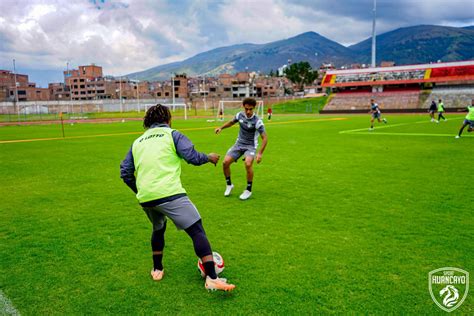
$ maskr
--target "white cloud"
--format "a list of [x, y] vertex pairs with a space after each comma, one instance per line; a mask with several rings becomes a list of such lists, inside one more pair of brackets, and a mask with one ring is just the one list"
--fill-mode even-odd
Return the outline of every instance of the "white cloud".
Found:
[[[265, 43], [291, 37], [307, 31], [314, 31], [330, 39], [346, 45], [356, 43], [369, 37], [371, 33], [371, 18], [372, 0], [351, 1], [347, 0], [330, 1], [322, 0], [126, 0], [93, 1], [81, 0], [76, 1], [62, 0], [0, 0], [0, 69], [11, 69], [11, 61], [14, 57], [19, 65], [32, 69], [64, 69], [68, 60], [71, 67], [92, 63], [103, 66], [106, 74], [119, 75], [146, 69], [159, 65], [184, 59], [213, 48], [241, 43]], [[378, 34], [401, 27], [420, 24], [437, 24], [459, 26], [474, 24], [474, 2], [470, 0], [402, 0], [398, 1], [378, 0]]]

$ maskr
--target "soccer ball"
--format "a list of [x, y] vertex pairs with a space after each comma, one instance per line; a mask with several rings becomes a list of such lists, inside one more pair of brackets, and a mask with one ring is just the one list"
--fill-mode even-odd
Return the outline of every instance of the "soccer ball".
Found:
[[[218, 275], [223, 271], [225, 266], [224, 264], [224, 260], [220, 254], [216, 252], [213, 252], [213, 259], [214, 261], [216, 274]], [[199, 270], [201, 275], [204, 278], [206, 276], [204, 266], [202, 263], [201, 259], [198, 259], [198, 261], [197, 266]]]

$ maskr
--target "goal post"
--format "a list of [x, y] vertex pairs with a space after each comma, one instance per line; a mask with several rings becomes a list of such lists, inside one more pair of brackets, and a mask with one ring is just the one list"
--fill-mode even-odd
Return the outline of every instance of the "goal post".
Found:
[[[185, 103], [160, 103], [165, 106], [166, 106], [173, 112], [175, 112], [177, 109], [179, 114], [182, 110], [184, 114], [184, 119], [187, 120], [188, 112], [189, 109], [188, 108], [189, 106]], [[147, 104], [140, 104], [140, 109], [142, 109], [146, 112], [150, 107], [156, 105], [156, 103], [151, 103]], [[180, 117], [180, 115], [177, 115], [175, 116]]]
[[[224, 120], [225, 116], [228, 115], [235, 115], [235, 113], [239, 110], [241, 110], [242, 105], [242, 101], [240, 100], [220, 100], [216, 114], [216, 119], [219, 120]], [[257, 102], [255, 113], [259, 118], [263, 120], [264, 116], [264, 104], [263, 100], [256, 100]]]

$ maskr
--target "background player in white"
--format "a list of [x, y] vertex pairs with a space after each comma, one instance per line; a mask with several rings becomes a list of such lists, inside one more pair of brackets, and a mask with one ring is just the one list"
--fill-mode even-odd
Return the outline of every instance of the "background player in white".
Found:
[[[240, 200], [247, 200], [252, 194], [252, 186], [254, 173], [253, 170], [253, 162], [255, 158], [258, 164], [261, 162], [263, 153], [268, 142], [268, 138], [264, 126], [263, 121], [254, 114], [254, 110], [256, 106], [256, 100], [252, 98], [247, 98], [243, 100], [243, 111], [239, 112], [233, 119], [220, 127], [215, 129], [215, 133], [218, 134], [224, 129], [232, 126], [238, 122], [240, 127], [239, 134], [236, 142], [227, 152], [223, 162], [223, 170], [226, 180], [227, 185], [224, 195], [229, 196], [234, 186], [231, 181], [231, 176], [230, 165], [235, 162], [243, 155], [247, 174], [247, 187], [240, 196]], [[257, 154], [258, 142], [258, 133], [262, 137], [262, 144]]]
[[373, 130], [374, 120], [377, 119], [379, 123], [383, 121], [386, 125], [387, 121], [386, 119], [381, 117], [381, 112], [377, 103], [375, 103], [374, 99], [371, 99], [370, 103], [370, 109], [369, 113], [371, 114], [371, 126], [369, 130]]

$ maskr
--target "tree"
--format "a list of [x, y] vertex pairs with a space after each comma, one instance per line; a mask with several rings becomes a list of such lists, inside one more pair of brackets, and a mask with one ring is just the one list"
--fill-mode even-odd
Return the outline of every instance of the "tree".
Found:
[[298, 62], [300, 63], [295, 63], [290, 66], [286, 68], [284, 72], [287, 78], [297, 86], [298, 91], [303, 91], [305, 84], [311, 84], [316, 79], [318, 75], [317, 71], [312, 69], [312, 68], [308, 62]]
[[271, 77], [274, 77], [275, 75], [273, 71], [273, 69], [271, 69], [269, 73], [270, 78]]

